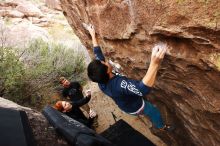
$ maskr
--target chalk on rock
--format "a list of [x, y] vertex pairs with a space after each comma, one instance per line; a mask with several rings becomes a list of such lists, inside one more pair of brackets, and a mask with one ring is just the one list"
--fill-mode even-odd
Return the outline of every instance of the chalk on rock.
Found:
[[90, 24], [82, 23], [83, 27], [88, 31], [89, 31], [89, 28], [94, 27], [93, 25], [89, 23]]

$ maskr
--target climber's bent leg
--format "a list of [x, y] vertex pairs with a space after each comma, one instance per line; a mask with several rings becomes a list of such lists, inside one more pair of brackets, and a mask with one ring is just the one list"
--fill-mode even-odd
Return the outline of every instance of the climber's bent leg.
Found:
[[159, 129], [163, 128], [165, 126], [160, 112], [159, 109], [149, 102], [147, 101], [145, 101], [145, 108], [144, 106], [143, 113], [141, 113], [149, 117], [150, 120], [155, 127]]

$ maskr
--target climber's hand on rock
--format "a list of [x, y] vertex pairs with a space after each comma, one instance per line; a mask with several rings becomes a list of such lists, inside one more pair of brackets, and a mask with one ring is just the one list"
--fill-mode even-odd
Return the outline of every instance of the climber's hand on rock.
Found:
[[95, 35], [96, 35], [95, 29], [93, 25], [91, 24], [89, 24], [83, 23], [83, 27], [88, 31], [89, 31], [90, 34], [92, 38], [93, 47], [97, 47], [98, 45], [98, 43]]
[[95, 30], [93, 25], [91, 24], [88, 25], [88, 30], [91, 36], [91, 37], [95, 37]]
[[159, 65], [162, 60], [163, 59], [167, 49], [167, 45], [165, 44], [157, 44], [152, 50], [151, 61], [152, 63], [157, 64]]

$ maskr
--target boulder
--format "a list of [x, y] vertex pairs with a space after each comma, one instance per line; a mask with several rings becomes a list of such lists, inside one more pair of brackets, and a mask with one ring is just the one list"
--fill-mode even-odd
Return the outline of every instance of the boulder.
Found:
[[33, 40], [41, 38], [43, 40], [47, 42], [50, 38], [50, 36], [46, 30], [45, 29], [34, 25], [29, 21], [28, 20], [16, 19], [16, 23], [13, 23], [15, 24], [8, 26], [3, 25], [5, 24], [0, 24], [0, 26], [4, 32], [5, 33], [1, 36], [5, 38], [6, 38], [4, 44], [8, 46], [19, 47], [23, 47], [28, 44], [26, 43], [29, 42]]
[[82, 23], [93, 23], [96, 29], [98, 40], [108, 60], [110, 58], [120, 63], [124, 69], [123, 73], [134, 79], [141, 79], [145, 75], [150, 59], [151, 49], [157, 42], [165, 42], [169, 46], [167, 54], [164, 59], [159, 71], [156, 83], [148, 99], [160, 108], [167, 123], [175, 124], [176, 130], [170, 133], [165, 133], [153, 131], [157, 135], [168, 145], [173, 145], [177, 146], [184, 145], [197, 145], [202, 146], [213, 145], [220, 145], [220, 122], [220, 102], [219, 98], [220, 92], [220, 17], [220, 5], [219, 0], [205, 1], [199, 1], [189, 0], [185, 1], [167, 0], [162, 1], [134, 0], [116, 0], [112, 1], [106, 0], [61, 0], [61, 4], [63, 12], [74, 31], [81, 40], [81, 42], [87, 47], [92, 57], [92, 44], [90, 36], [83, 28]]
[[60, 0], [45, 0], [45, 2], [47, 6], [48, 7], [52, 9], [58, 10], [62, 10], [60, 3]]
[[4, 17], [17, 18], [23, 18], [24, 16], [24, 14], [16, 10], [0, 10], [0, 17]]
[[24, 14], [16, 10], [11, 10], [13, 11], [9, 11], [8, 17], [15, 18], [20, 18], [24, 17]]
[[0, 6], [3, 5], [1, 6], [12, 7], [14, 8], [19, 5], [27, 2], [26, 0], [5, 0], [4, 3], [0, 3]]
[[57, 135], [55, 131], [49, 124], [46, 119], [41, 113], [29, 108], [21, 106], [9, 100], [0, 97], [0, 107], [13, 109], [17, 110], [21, 110], [26, 112], [27, 113], [31, 128], [32, 128], [34, 137], [37, 143], [36, 145], [41, 146], [53, 145], [62, 146], [69, 146], [69, 144], [62, 138], [58, 135]]
[[8, 11], [6, 10], [0, 10], [0, 17], [4, 17], [8, 15]]
[[43, 14], [42, 13], [40, 9], [34, 5], [30, 3], [26, 3], [24, 4], [19, 4], [16, 8], [16, 10], [21, 12], [22, 13], [27, 17], [42, 17]]

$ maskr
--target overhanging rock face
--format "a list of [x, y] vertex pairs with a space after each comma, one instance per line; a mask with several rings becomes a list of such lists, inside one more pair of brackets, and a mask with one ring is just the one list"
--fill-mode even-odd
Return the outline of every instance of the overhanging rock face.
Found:
[[65, 15], [75, 32], [88, 49], [91, 55], [91, 40], [88, 34], [82, 27], [83, 22], [94, 24], [97, 31], [97, 36], [105, 54], [109, 58], [118, 62], [122, 65], [124, 73], [131, 77], [138, 79], [142, 78], [146, 72], [150, 57], [150, 51], [154, 44], [159, 41], [166, 42], [169, 47], [168, 53], [162, 63], [154, 90], [148, 98], [160, 108], [167, 122], [175, 124], [176, 128], [174, 132], [168, 133], [154, 132], [159, 136], [169, 145], [198, 145], [202, 146], [213, 145], [220, 145], [220, 62], [220, 4], [219, 0], [205, 1], [198, 1], [190, 0], [184, 1], [168, 0], [162, 1], [132, 0], [61, 0], [61, 5]]

